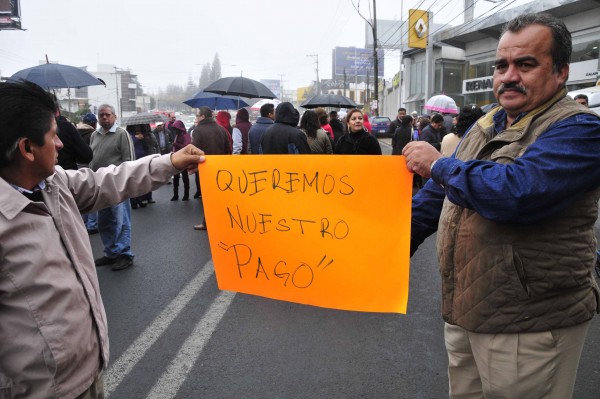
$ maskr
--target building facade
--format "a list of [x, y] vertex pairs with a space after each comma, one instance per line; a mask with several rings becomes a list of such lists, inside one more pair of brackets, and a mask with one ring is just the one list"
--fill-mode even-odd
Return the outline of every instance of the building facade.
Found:
[[[423, 107], [428, 97], [438, 94], [445, 94], [453, 97], [458, 106], [475, 103], [480, 106], [496, 102], [492, 88], [496, 48], [503, 25], [519, 15], [532, 12], [547, 12], [563, 20], [572, 34], [573, 50], [567, 87], [569, 91], [597, 85], [600, 66], [599, 54], [600, 40], [600, 2], [593, 0], [542, 0], [535, 1], [482, 18], [469, 21], [461, 25], [440, 31], [429, 38], [432, 42], [432, 56], [431, 71], [426, 69], [427, 52], [423, 49], [409, 49], [403, 52], [403, 68], [401, 83], [397, 89], [392, 88], [384, 90], [383, 97], [386, 107], [384, 115], [395, 115], [398, 107], [403, 106], [410, 112], [424, 113]], [[428, 77], [432, 79], [430, 93], [426, 91]]]

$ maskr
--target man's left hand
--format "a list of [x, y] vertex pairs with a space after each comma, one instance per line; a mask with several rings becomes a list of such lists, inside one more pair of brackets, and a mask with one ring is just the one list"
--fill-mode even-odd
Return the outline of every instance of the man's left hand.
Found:
[[421, 176], [427, 178], [431, 178], [431, 164], [436, 160], [442, 157], [441, 153], [429, 143], [422, 141], [413, 141], [415, 142], [410, 142], [403, 148], [403, 154], [406, 158], [406, 162], [408, 170]]
[[172, 154], [171, 161], [174, 167], [179, 170], [187, 170], [189, 174], [194, 174], [197, 170], [198, 163], [204, 162], [205, 160], [204, 152], [193, 145], [190, 144], [178, 151]]

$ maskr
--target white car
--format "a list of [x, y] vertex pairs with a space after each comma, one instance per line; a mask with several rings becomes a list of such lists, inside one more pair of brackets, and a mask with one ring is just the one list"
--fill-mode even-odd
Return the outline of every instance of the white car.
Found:
[[572, 91], [567, 94], [572, 98], [579, 94], [585, 94], [588, 98], [588, 105], [590, 109], [600, 115], [600, 86], [595, 86], [587, 88], [573, 91]]

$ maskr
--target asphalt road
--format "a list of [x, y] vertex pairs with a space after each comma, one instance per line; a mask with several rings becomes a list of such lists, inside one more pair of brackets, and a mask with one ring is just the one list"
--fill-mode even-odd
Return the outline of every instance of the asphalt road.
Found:
[[[406, 315], [351, 312], [326, 309], [219, 291], [216, 284], [206, 232], [193, 231], [192, 225], [201, 221], [201, 202], [197, 200], [170, 202], [172, 184], [155, 191], [156, 204], [133, 211], [133, 249], [136, 255], [134, 267], [118, 272], [99, 267], [98, 273], [108, 320], [111, 345], [111, 363], [105, 377], [105, 390], [111, 398], [447, 398], [447, 359], [443, 341], [443, 324], [440, 314], [440, 284], [435, 257], [435, 236], [428, 239], [412, 259], [408, 311]], [[595, 317], [589, 334], [581, 363], [574, 398], [600, 398], [600, 318]], [[97, 234], [91, 240], [96, 258], [102, 255], [102, 246]]]

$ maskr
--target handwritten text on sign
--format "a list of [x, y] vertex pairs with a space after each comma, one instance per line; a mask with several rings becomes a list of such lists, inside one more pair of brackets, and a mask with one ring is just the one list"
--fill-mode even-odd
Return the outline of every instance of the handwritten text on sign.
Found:
[[209, 156], [199, 169], [210, 242], [219, 288], [299, 303], [346, 310], [405, 313], [408, 297], [410, 214], [412, 176], [406, 168], [403, 156], [261, 155], [257, 156]]

